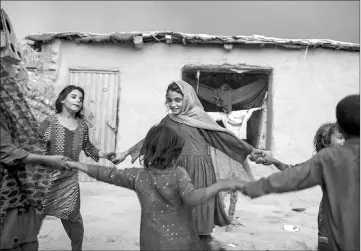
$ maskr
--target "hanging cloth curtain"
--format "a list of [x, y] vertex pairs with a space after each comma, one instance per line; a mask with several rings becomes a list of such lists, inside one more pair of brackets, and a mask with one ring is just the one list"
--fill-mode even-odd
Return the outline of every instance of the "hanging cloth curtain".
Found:
[[222, 108], [223, 112], [228, 113], [232, 111], [232, 106], [236, 105], [238, 106], [242, 106], [242, 109], [248, 109], [254, 107], [260, 103], [264, 97], [267, 90], [266, 80], [261, 79], [241, 87], [237, 89], [231, 89], [228, 85], [224, 84], [218, 89], [214, 89], [205, 85], [201, 83], [197, 83], [198, 89], [197, 95], [206, 102], [214, 104]]

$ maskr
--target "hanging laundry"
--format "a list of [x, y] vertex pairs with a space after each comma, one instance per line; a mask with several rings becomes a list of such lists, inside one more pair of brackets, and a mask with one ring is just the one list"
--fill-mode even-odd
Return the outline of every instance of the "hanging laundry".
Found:
[[256, 107], [258, 108], [253, 108], [246, 110], [233, 111], [227, 114], [223, 112], [208, 112], [209, 115], [216, 121], [222, 121], [226, 128], [227, 129], [231, 131], [237, 136], [241, 139], [247, 139], [247, 123], [250, 118], [255, 111], [262, 109], [262, 107]]
[[225, 84], [223, 84], [219, 89], [215, 89], [214, 91], [214, 95], [215, 103], [217, 106], [222, 108], [223, 112], [227, 113], [227, 114], [231, 112], [232, 110], [232, 88]]

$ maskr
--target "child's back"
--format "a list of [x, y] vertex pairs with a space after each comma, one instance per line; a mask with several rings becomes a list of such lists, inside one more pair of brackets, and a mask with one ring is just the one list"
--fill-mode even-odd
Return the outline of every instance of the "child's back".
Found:
[[135, 168], [130, 171], [138, 175], [135, 180], [135, 190], [139, 199], [142, 208], [140, 236], [140, 245], [142, 250], [148, 249], [151, 250], [201, 250], [200, 242], [192, 222], [191, 211], [191, 207], [184, 203], [182, 196], [187, 196], [187, 191], [194, 188], [189, 181], [189, 177], [184, 169], [180, 167], [171, 167], [173, 168], [161, 169], [149, 168], [139, 169]]
[[199, 238], [193, 225], [191, 207], [197, 205], [201, 204], [212, 198], [218, 193], [223, 190], [235, 189], [239, 182], [232, 180], [221, 180], [216, 183], [204, 188], [195, 189], [189, 176], [185, 169], [174, 165], [178, 158], [184, 145], [184, 140], [172, 129], [165, 126], [155, 126], [150, 129], [143, 144], [141, 151], [143, 157], [144, 168], [127, 168], [122, 170], [115, 168], [106, 168], [101, 166], [89, 165], [73, 162], [69, 162], [68, 166], [88, 173], [89, 176], [101, 181], [130, 189], [136, 192], [140, 202], [142, 210], [141, 217], [140, 240], [140, 250], [208, 250]]
[[100, 181], [130, 189], [136, 192], [141, 205], [140, 249], [141, 250], [206, 250], [198, 236], [192, 222], [191, 212], [191, 206], [200, 204], [215, 196], [220, 190], [234, 189], [235, 185], [232, 181], [220, 181], [206, 188], [195, 189], [188, 174], [184, 168], [176, 166], [164, 169], [149, 168], [127, 168], [123, 170], [112, 168], [106, 168], [101, 166], [77, 164], [75, 162], [70, 165], [80, 170], [85, 171], [82, 166], [86, 166], [86, 171], [88, 175]]
[[320, 161], [323, 167], [322, 172], [323, 183], [325, 188], [323, 204], [323, 208], [326, 231], [329, 238], [329, 245], [332, 250], [354, 250], [360, 246], [360, 229], [359, 227], [360, 221], [360, 143], [359, 138], [354, 138], [346, 141], [343, 147], [337, 148], [330, 148], [322, 150]]

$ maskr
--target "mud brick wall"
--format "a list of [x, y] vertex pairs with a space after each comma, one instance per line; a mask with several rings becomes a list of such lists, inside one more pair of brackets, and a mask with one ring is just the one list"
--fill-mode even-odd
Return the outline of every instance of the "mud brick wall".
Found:
[[57, 40], [50, 43], [43, 44], [40, 52], [35, 51], [28, 45], [24, 45], [22, 49], [24, 59], [23, 60], [27, 69], [29, 81], [28, 82], [30, 88], [37, 91], [37, 95], [43, 96], [44, 100], [48, 100], [50, 102], [45, 102], [52, 106], [53, 106], [57, 97], [58, 93], [55, 92], [54, 84], [56, 80], [58, 72], [58, 66], [59, 56], [60, 42], [61, 41]]

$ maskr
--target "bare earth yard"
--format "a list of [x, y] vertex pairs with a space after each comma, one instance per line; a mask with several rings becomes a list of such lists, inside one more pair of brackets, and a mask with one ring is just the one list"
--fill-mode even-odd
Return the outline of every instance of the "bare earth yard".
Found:
[[[225, 232], [225, 228], [215, 228], [215, 237], [226, 245], [227, 250], [315, 250], [317, 242], [317, 214], [322, 190], [318, 187], [307, 190], [279, 195], [269, 195], [252, 201], [240, 194], [237, 205], [235, 216], [238, 217], [243, 226], [233, 227], [232, 232]], [[118, 187], [98, 182], [81, 182], [81, 210], [85, 226], [85, 234], [83, 250], [139, 250], [140, 205], [134, 192]], [[59, 219], [47, 217], [44, 223], [39, 236], [40, 245], [39, 250], [71, 250], [70, 242]], [[257, 178], [271, 174], [277, 169], [270, 167], [252, 165], [253, 172]], [[288, 224], [301, 227], [299, 232], [288, 232], [283, 230], [284, 224]], [[306, 208], [305, 212], [295, 212], [291, 210], [296, 207]], [[225, 202], [228, 208], [230, 198], [226, 198]]]

